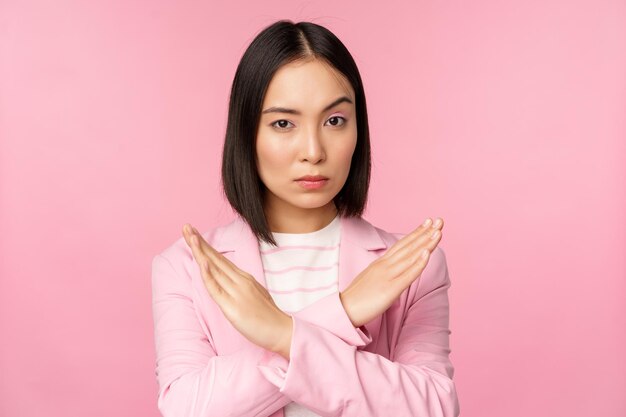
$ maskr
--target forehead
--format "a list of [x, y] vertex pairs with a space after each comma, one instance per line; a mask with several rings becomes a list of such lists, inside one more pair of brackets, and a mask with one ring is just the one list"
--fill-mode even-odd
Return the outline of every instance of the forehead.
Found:
[[299, 61], [287, 64], [278, 69], [270, 82], [264, 99], [263, 108], [270, 106], [280, 106], [312, 111], [321, 109], [340, 96], [346, 95], [354, 101], [354, 91], [348, 80], [338, 71], [330, 65], [320, 60], [305, 61]]

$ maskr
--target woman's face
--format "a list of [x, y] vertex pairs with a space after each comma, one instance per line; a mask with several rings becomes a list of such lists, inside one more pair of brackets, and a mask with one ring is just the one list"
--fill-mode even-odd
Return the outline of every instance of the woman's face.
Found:
[[[259, 175], [267, 190], [265, 198], [265, 209], [273, 214], [280, 212], [292, 217], [297, 216], [304, 210], [319, 209], [323, 211], [334, 207], [333, 199], [344, 185], [350, 170], [351, 160], [357, 142], [357, 133], [354, 91], [347, 79], [332, 67], [318, 60], [296, 62], [285, 65], [276, 72], [269, 85], [264, 99], [256, 141], [256, 162]], [[319, 188], [305, 188], [297, 179], [306, 175], [320, 175], [329, 179]]]

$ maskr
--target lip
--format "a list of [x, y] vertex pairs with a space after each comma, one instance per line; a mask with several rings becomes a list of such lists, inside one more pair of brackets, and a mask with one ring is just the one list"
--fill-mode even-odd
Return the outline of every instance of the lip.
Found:
[[309, 190], [318, 189], [323, 187], [327, 184], [329, 180], [327, 179], [322, 179], [314, 181], [302, 180], [296, 180], [297, 183], [302, 187]]
[[316, 190], [325, 186], [328, 181], [328, 178], [322, 175], [306, 175], [303, 177], [301, 177], [296, 180], [299, 186], [308, 190]]
[[327, 180], [328, 178], [324, 176], [320, 175], [306, 175], [295, 180], [298, 181], [316, 181]]

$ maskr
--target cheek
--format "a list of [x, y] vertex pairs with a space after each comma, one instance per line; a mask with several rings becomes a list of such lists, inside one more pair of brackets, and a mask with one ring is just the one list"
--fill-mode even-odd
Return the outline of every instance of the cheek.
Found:
[[345, 142], [343, 146], [336, 150], [338, 159], [345, 168], [347, 172], [349, 170], [353, 154], [356, 147], [356, 138]]
[[273, 170], [279, 170], [282, 166], [286, 164], [284, 150], [281, 151], [281, 147], [278, 141], [265, 137], [257, 138], [256, 152], [258, 167], [259, 171], [266, 172], [270, 172]]

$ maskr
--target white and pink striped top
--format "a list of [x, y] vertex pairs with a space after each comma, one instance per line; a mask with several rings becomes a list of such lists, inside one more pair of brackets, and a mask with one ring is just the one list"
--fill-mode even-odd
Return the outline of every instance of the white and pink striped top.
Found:
[[[288, 314], [298, 311], [321, 298], [338, 291], [338, 268], [340, 233], [340, 218], [337, 214], [334, 219], [322, 229], [308, 233], [272, 233], [278, 246], [274, 247], [261, 240], [259, 246], [268, 290], [274, 301], [279, 308]], [[290, 402], [284, 408], [284, 417], [321, 417], [308, 408], [295, 402]]]
[[278, 307], [288, 314], [296, 312], [323, 297], [338, 291], [338, 268], [340, 233], [340, 218], [337, 214], [334, 219], [322, 229], [308, 233], [272, 233], [278, 246], [274, 247], [263, 241], [259, 245], [268, 290]]

